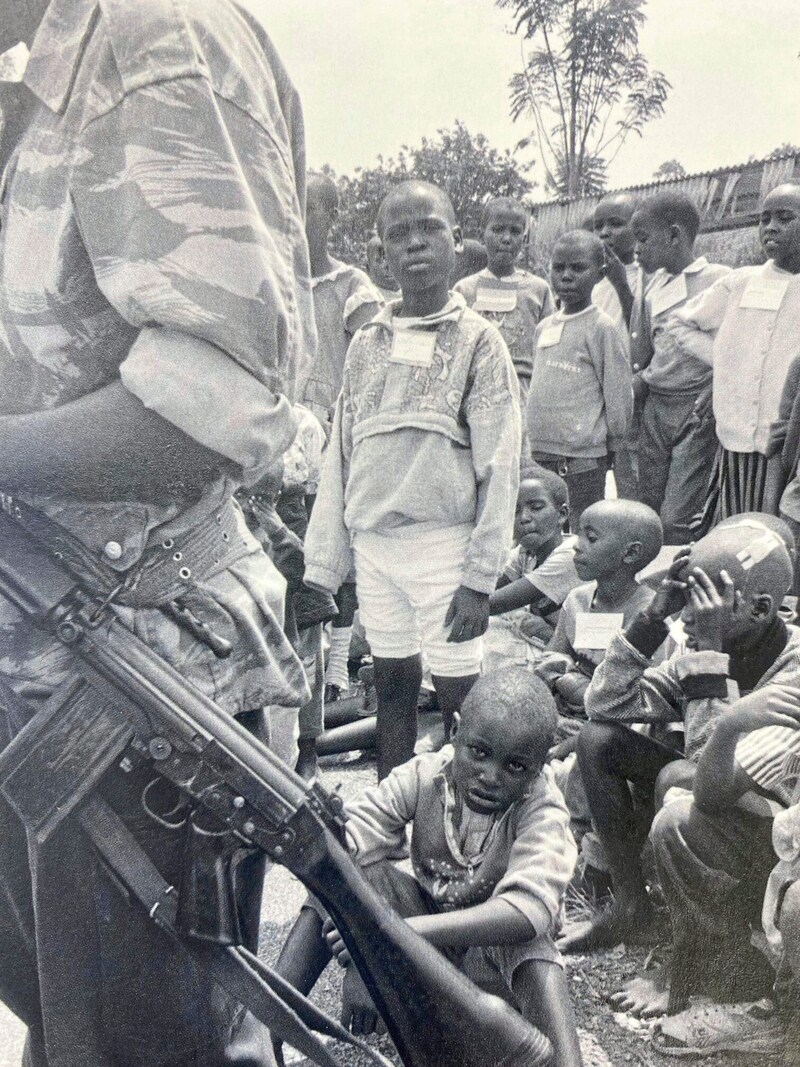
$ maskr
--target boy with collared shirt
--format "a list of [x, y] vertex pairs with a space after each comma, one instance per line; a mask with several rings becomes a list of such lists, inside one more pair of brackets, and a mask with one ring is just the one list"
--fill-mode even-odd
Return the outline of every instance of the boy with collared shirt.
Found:
[[647, 474], [639, 486], [640, 499], [661, 515], [666, 543], [680, 545], [691, 541], [693, 524], [699, 517], [705, 504], [708, 476], [717, 446], [713, 418], [705, 394], [711, 390], [711, 368], [675, 342], [674, 315], [684, 304], [730, 272], [730, 268], [694, 256], [693, 248], [701, 220], [693, 201], [681, 194], [665, 191], [647, 200], [635, 213], [632, 220], [638, 263], [651, 277], [645, 297], [640, 339], [646, 354], [643, 368], [634, 376], [634, 391], [643, 401], [639, 442], [639, 460]]
[[306, 541], [306, 582], [334, 592], [354, 564], [361, 617], [373, 655], [377, 698], [378, 772], [380, 778], [411, 756], [416, 738], [416, 704], [421, 682], [420, 649], [426, 652], [446, 729], [481, 670], [481, 637], [488, 623], [489, 600], [509, 547], [517, 491], [520, 426], [517, 379], [507, 349], [496, 328], [466, 306], [462, 296], [447, 291], [456, 242], [461, 240], [450, 200], [440, 188], [413, 180], [391, 190], [379, 209], [377, 225], [391, 272], [401, 285], [402, 302], [392, 304], [358, 333], [349, 350], [328, 455]]
[[592, 304], [592, 291], [604, 273], [603, 245], [598, 238], [584, 231], [572, 231], [560, 237], [552, 252], [551, 277], [553, 287], [561, 302], [561, 310], [543, 320], [536, 330], [532, 385], [527, 407], [527, 428], [533, 460], [564, 477], [570, 491], [570, 527], [575, 532], [582, 510], [604, 497], [607, 457], [625, 437], [630, 424], [633, 403], [630, 365], [620, 334], [608, 316]]
[[488, 201], [483, 212], [483, 238], [488, 258], [487, 268], [458, 282], [454, 289], [463, 295], [468, 305], [496, 324], [507, 345], [519, 380], [521, 405], [524, 410], [530, 386], [535, 329], [540, 321], [555, 310], [549, 286], [544, 280], [518, 267], [517, 261], [528, 231], [528, 216], [521, 204], [506, 196]]
[[737, 268], [676, 312], [673, 333], [677, 345], [711, 365], [713, 406], [719, 447], [712, 477], [706, 516], [711, 521], [752, 510], [778, 510], [767, 457], [770, 428], [778, 416], [781, 395], [790, 365], [800, 352], [800, 183], [785, 183], [768, 194], [762, 205], [759, 231], [762, 245], [770, 259], [763, 265]]

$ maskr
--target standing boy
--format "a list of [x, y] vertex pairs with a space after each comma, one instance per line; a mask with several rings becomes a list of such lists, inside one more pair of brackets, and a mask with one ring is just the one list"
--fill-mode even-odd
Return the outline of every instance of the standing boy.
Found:
[[608, 453], [613, 453], [628, 431], [632, 410], [632, 393], [630, 364], [620, 334], [608, 316], [592, 304], [592, 292], [605, 273], [603, 246], [598, 238], [583, 231], [572, 231], [560, 237], [552, 252], [551, 278], [554, 289], [561, 302], [561, 309], [541, 322], [536, 332], [532, 383], [527, 409], [527, 427], [533, 458], [541, 465], [563, 476], [569, 488], [571, 529], [576, 530], [582, 510], [604, 497]]
[[641, 501], [661, 514], [666, 544], [687, 544], [705, 503], [708, 477], [716, 451], [717, 442], [710, 402], [711, 367], [683, 349], [674, 336], [675, 314], [687, 301], [702, 292], [731, 270], [726, 266], [708, 263], [705, 257], [694, 258], [693, 245], [700, 227], [700, 215], [694, 203], [685, 195], [663, 191], [643, 203], [632, 218], [638, 263], [652, 277], [645, 297], [640, 336], [646, 351], [646, 365], [634, 376], [634, 391], [643, 401], [638, 460], [647, 474], [638, 487]]
[[530, 386], [535, 330], [541, 319], [555, 310], [550, 289], [544, 280], [517, 266], [517, 261], [528, 232], [528, 216], [522, 205], [507, 196], [488, 201], [483, 212], [483, 239], [489, 261], [486, 268], [458, 282], [454, 289], [463, 295], [468, 305], [496, 324], [508, 347], [519, 380], [521, 405], [524, 410]]
[[[610, 194], [602, 198], [595, 209], [592, 219], [592, 228], [604, 244], [606, 272], [593, 293], [593, 302], [610, 316], [618, 330], [631, 357], [632, 371], [637, 372], [643, 365], [639, 348], [642, 292], [644, 284], [641, 269], [634, 258], [634, 239], [631, 222], [638, 201], [632, 194], [623, 192]], [[613, 460], [615, 484], [619, 496], [637, 500], [639, 494], [637, 445], [639, 420], [637, 408], [634, 413], [628, 437], [619, 443]]]
[[710, 486], [708, 517], [711, 521], [753, 510], [778, 511], [767, 460], [770, 427], [778, 417], [781, 395], [791, 363], [800, 353], [800, 183], [786, 183], [773, 190], [762, 202], [759, 231], [764, 252], [771, 258], [763, 265], [737, 268], [676, 312], [673, 333], [677, 344], [713, 366], [712, 395], [719, 448]]
[[390, 269], [402, 288], [402, 302], [391, 305], [356, 335], [349, 351], [326, 464], [306, 541], [307, 583], [336, 591], [354, 563], [361, 616], [373, 654], [377, 709], [379, 778], [411, 756], [416, 737], [416, 704], [421, 682], [420, 649], [425, 649], [447, 729], [480, 670], [490, 596], [508, 551], [517, 491], [520, 424], [516, 376], [507, 349], [496, 328], [466, 306], [462, 296], [447, 292], [459, 232], [448, 196], [434, 184], [412, 181], [392, 189], [379, 208], [377, 225]]

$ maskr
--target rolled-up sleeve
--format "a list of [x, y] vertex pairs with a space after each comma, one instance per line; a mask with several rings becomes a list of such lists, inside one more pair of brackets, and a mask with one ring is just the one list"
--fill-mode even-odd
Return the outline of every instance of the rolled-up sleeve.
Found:
[[145, 404], [203, 444], [247, 468], [265, 466], [286, 448], [295, 427], [289, 404], [307, 353], [314, 350], [314, 323], [306, 248], [291, 137], [283, 114], [275, 114], [273, 128], [216, 93], [207, 79], [182, 77], [136, 88], [82, 130], [71, 187], [78, 225], [102, 294], [125, 320], [141, 331], [119, 369], [124, 385]]

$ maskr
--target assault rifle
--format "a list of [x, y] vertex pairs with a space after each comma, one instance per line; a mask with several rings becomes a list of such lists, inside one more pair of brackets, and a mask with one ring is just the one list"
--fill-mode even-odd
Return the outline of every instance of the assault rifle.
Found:
[[[77, 817], [109, 867], [164, 931], [209, 968], [212, 977], [250, 1009], [275, 1035], [329, 1067], [336, 1064], [326, 1046], [307, 1031], [309, 1027], [340, 1038], [348, 1035], [238, 943], [236, 909], [227, 875], [241, 850], [261, 849], [273, 860], [285, 865], [321, 900], [336, 925], [406, 1067], [539, 1067], [550, 1062], [549, 1040], [500, 999], [482, 992], [386, 905], [365, 880], [344, 846], [341, 803], [316, 784], [309, 787], [236, 722], [122, 625], [109, 603], [90, 594], [10, 516], [0, 512], [0, 594], [76, 654], [76, 680], [50, 698], [0, 756], [0, 788], [31, 834], [43, 842], [66, 818]], [[142, 761], [178, 789], [191, 806], [190, 835], [197, 846], [180, 887], [168, 886], [114, 811], [95, 791], [99, 781], [113, 767], [127, 768]], [[20, 702], [3, 684], [0, 702]]]

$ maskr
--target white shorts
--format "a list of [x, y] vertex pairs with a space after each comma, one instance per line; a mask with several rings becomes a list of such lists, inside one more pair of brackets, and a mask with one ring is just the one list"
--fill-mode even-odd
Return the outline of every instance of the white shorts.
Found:
[[388, 533], [358, 532], [354, 534], [352, 547], [355, 561], [356, 581], [360, 615], [373, 656], [384, 658], [407, 658], [423, 651], [432, 674], [444, 677], [462, 677], [480, 673], [483, 650], [481, 638], [461, 643], [447, 643], [450, 627], [445, 628], [444, 620], [456, 589], [461, 585], [465, 560], [472, 527], [467, 525], [446, 529], [424, 529], [410, 525]]

